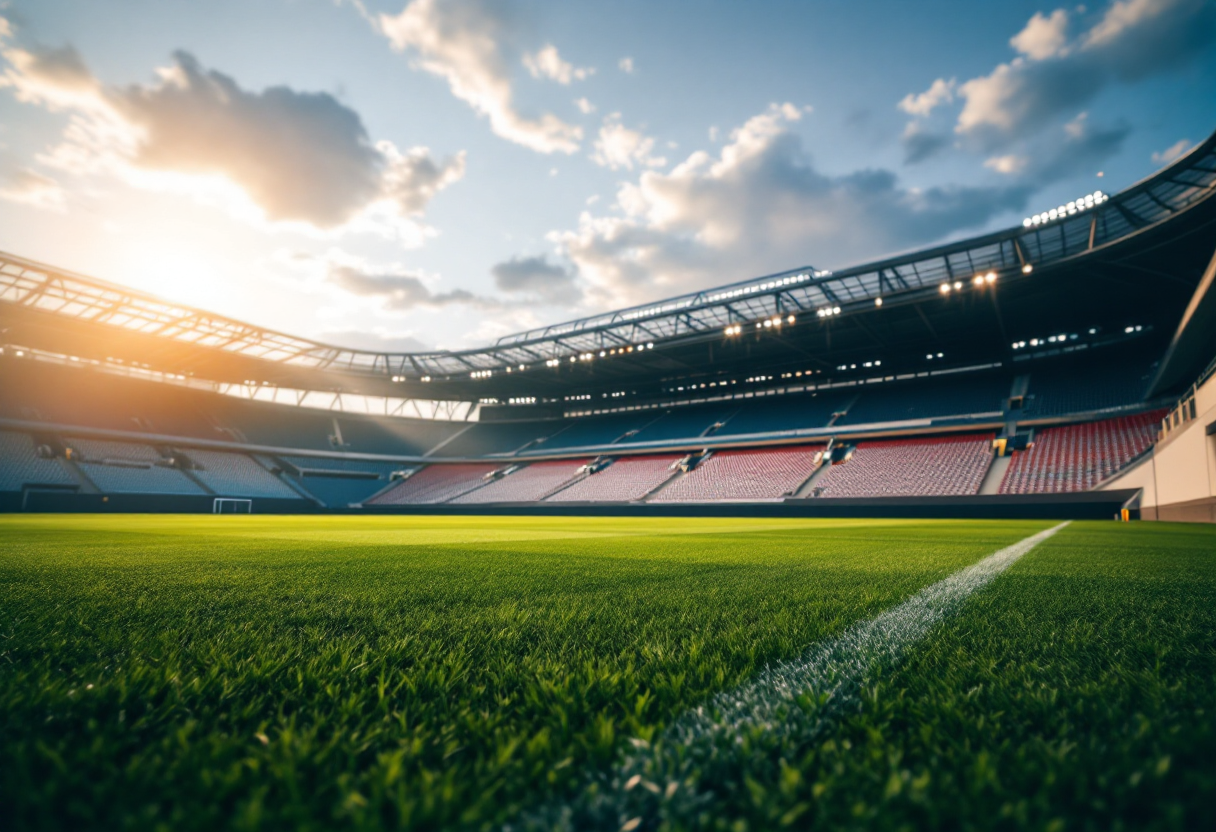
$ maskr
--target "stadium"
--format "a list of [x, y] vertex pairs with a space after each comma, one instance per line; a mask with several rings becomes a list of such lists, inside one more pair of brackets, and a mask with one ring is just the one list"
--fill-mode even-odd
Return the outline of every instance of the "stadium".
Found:
[[272, 332], [11, 256], [0, 256], [0, 307], [5, 375], [3, 506], [8, 510], [65, 511], [444, 512], [856, 516], [1108, 518], [1126, 510], [1134, 517], [1215, 520], [1216, 502], [1202, 460], [1191, 451], [1155, 460], [1157, 441], [1182, 448], [1206, 401], [1196, 394], [1213, 369], [1211, 297], [1216, 139], [1210, 138], [1173, 165], [1116, 195], [1095, 192], [1035, 216], [1014, 229], [831, 273], [806, 266], [689, 295], [501, 338], [492, 347], [456, 352], [383, 355], [337, 348]]
[[[123, 5], [18, 0], [0, 6], [0, 830], [643, 832], [799, 830], [1185, 830], [1209, 828], [1216, 764], [1216, 136], [1194, 143], [1216, 60], [1216, 7], [1201, 0], [1122, 0], [1055, 10], [918, 4], [720, 4], [513, 4], [460, 0]], [[593, 268], [633, 269], [636, 295]]]

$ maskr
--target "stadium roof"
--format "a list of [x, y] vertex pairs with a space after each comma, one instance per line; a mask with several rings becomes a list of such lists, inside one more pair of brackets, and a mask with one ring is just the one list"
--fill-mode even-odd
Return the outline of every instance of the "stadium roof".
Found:
[[[600, 373], [599, 386], [649, 374], [656, 378], [703, 365], [704, 359], [686, 348], [724, 340], [780, 320], [768, 347], [747, 348], [747, 361], [757, 360], [777, 349], [827, 368], [840, 356], [883, 348], [912, 349], [940, 343], [960, 312], [930, 307], [945, 296], [987, 292], [998, 312], [986, 329], [999, 331], [1006, 350], [1017, 334], [997, 304], [992, 283], [1000, 284], [1001, 306], [1022, 292], [1028, 305], [1041, 309], [1053, 292], [1063, 302], [1115, 292], [1159, 326], [1172, 329], [1200, 277], [1192, 261], [1211, 257], [1211, 239], [1194, 233], [1207, 225], [1216, 185], [1216, 133], [1184, 157], [1150, 177], [1114, 195], [1092, 194], [1029, 219], [1018, 227], [833, 272], [806, 267], [504, 337], [486, 348], [422, 353], [390, 353], [345, 349], [276, 332], [7, 254], [0, 254], [0, 310], [8, 342], [128, 361], [217, 380], [250, 379], [308, 389], [346, 390], [466, 401], [558, 390], [575, 382], [570, 373], [618, 356], [617, 371]], [[901, 315], [919, 320], [919, 336], [882, 337], [871, 319], [878, 305], [896, 329]], [[1049, 280], [1066, 266], [1073, 275], [1098, 270], [1088, 281]], [[539, 378], [556, 366], [567, 373], [560, 382]], [[1183, 240], [1199, 253], [1176, 254]], [[1152, 298], [1164, 292], [1170, 300], [1154, 305]], [[1132, 249], [1146, 262], [1129, 263]], [[1078, 325], [1056, 315], [1058, 326]]]

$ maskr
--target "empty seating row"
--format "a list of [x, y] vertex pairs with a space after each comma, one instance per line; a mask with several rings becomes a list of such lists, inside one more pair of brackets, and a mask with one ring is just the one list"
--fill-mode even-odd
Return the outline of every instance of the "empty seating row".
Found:
[[190, 474], [217, 495], [247, 498], [255, 497], [289, 499], [299, 499], [300, 495], [270, 472], [246, 455], [235, 453], [188, 449], [185, 454], [194, 464]]
[[795, 491], [814, 471], [822, 459], [823, 446], [801, 446], [792, 448], [763, 449], [719, 452], [714, 454], [691, 471], [675, 480], [652, 497], [649, 502], [691, 502], [721, 500], [753, 500], [778, 499]]
[[387, 487], [394, 472], [412, 471], [415, 466], [400, 463], [330, 458], [319, 458], [296, 456], [283, 456], [277, 458], [286, 468], [287, 474], [292, 477], [307, 491], [328, 507], [345, 507], [360, 503]]
[[1166, 410], [1150, 412], [1086, 423], [1045, 429], [1038, 432], [1031, 448], [1016, 452], [1000, 486], [1000, 493], [1009, 494], [1073, 492], [1090, 489], [1117, 472], [1150, 447], [1155, 438], [1158, 425]]
[[1054, 416], [1095, 411], [1134, 404], [1143, 400], [1155, 365], [1144, 360], [1129, 359], [1120, 361], [1104, 360], [1073, 361], [1066, 364], [1030, 369], [1029, 384], [1025, 408], [1027, 412], [1036, 416]]
[[63, 487], [77, 485], [75, 478], [67, 471], [59, 460], [42, 458], [37, 454], [37, 447], [30, 435], [11, 431], [0, 431], [0, 491], [19, 491], [28, 486], [46, 485]]
[[814, 482], [814, 493], [826, 498], [940, 495], [961, 495], [977, 493], [992, 459], [992, 434], [860, 442], [847, 462], [834, 464]]
[[559, 487], [580, 475], [579, 470], [588, 459], [538, 462], [519, 469], [482, 487], [473, 490], [455, 498], [451, 502], [457, 504], [478, 504], [508, 502], [529, 502], [541, 500]]
[[448, 501], [484, 484], [487, 476], [499, 468], [499, 464], [459, 463], [457, 464], [429, 465], [401, 482], [393, 488], [377, 496], [368, 502], [373, 505], [436, 504]]
[[246, 400], [198, 389], [105, 373], [80, 366], [73, 367], [0, 356], [0, 373], [6, 381], [0, 385], [0, 418], [204, 439], [324, 451], [336, 449], [395, 455], [421, 455], [469, 425], [463, 422], [366, 416]]
[[1008, 398], [1012, 382], [1011, 374], [1003, 372], [969, 372], [898, 382], [889, 382], [865, 387], [857, 400], [837, 424], [856, 425], [999, 412]]
[[677, 454], [647, 456], [628, 456], [617, 459], [612, 464], [558, 492], [548, 498], [547, 502], [620, 502], [640, 500], [672, 476], [672, 465], [684, 456]]
[[92, 484], [102, 493], [146, 493], [192, 495], [201, 495], [207, 492], [180, 470], [170, 467], [168, 463], [154, 447], [142, 444], [70, 437], [64, 441], [71, 452], [71, 458]]

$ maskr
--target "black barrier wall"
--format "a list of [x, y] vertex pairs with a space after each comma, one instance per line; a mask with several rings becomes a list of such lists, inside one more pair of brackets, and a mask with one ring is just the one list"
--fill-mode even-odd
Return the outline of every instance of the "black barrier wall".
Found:
[[[252, 499], [253, 514], [292, 514], [502, 516], [757, 517], [996, 519], [1111, 519], [1138, 497], [1138, 489], [1060, 494], [834, 499], [792, 499], [770, 503], [677, 504], [632, 504], [628, 503], [441, 505], [372, 506], [360, 509], [324, 509], [302, 500]], [[212, 513], [213, 497], [162, 495], [95, 495], [30, 491], [0, 495], [0, 510], [37, 512], [150, 513]], [[1132, 509], [1132, 518], [1139, 519], [1139, 509]]]

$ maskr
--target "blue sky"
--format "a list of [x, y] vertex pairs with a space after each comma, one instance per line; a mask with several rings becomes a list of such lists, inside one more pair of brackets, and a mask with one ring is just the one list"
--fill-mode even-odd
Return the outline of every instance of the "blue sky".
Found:
[[289, 332], [354, 346], [400, 349], [476, 347], [506, 333], [801, 265], [832, 268], [1020, 222], [1022, 217], [1097, 189], [1114, 192], [1152, 172], [1216, 130], [1216, 4], [1202, 0], [1125, 0], [1066, 6], [1025, 2], [765, 2], [491, 2], [487, 0], [211, 0], [11, 1], [0, 12], [0, 248]]

